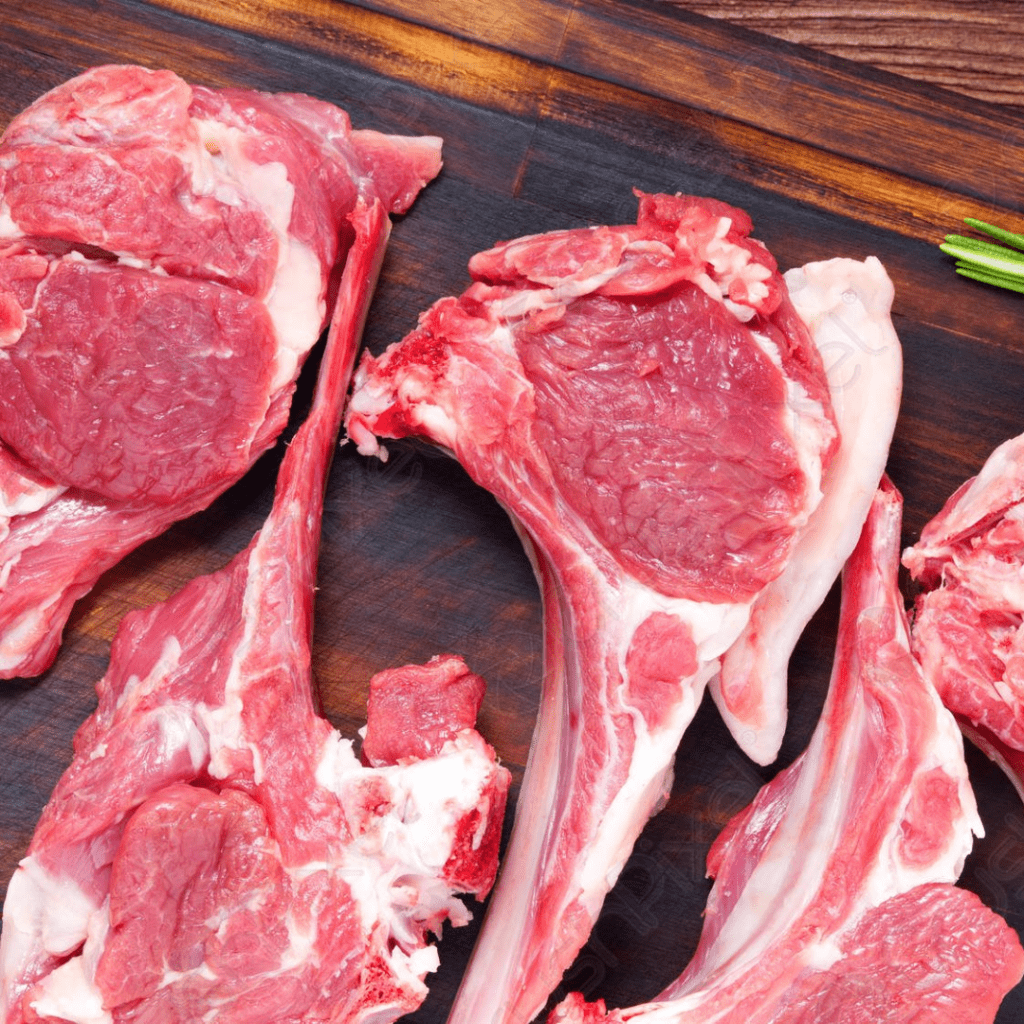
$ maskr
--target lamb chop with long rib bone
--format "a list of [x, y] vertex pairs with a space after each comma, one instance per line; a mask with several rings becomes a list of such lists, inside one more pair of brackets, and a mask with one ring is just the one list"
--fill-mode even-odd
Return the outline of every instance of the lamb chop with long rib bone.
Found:
[[838, 1019], [847, 1024], [991, 1023], [1003, 998], [1024, 974], [1024, 950], [1012, 929], [973, 894], [954, 885], [981, 826], [955, 722], [911, 655], [909, 630], [897, 579], [902, 501], [896, 489], [884, 479], [858, 545], [846, 566], [833, 676], [821, 717], [806, 752], [759, 791], [753, 802], [728, 823], [708, 854], [708, 873], [715, 878], [696, 955], [680, 977], [648, 1004], [610, 1011], [573, 993], [550, 1014], [549, 1024], [801, 1024]]
[[[786, 693], [762, 685], [769, 674], [784, 675], [789, 651], [851, 550], [885, 461], [899, 399], [901, 357], [888, 315], [892, 287], [877, 260], [812, 264], [799, 274], [799, 315], [769, 253], [749, 236], [749, 217], [722, 203], [679, 196], [641, 195], [637, 225], [570, 230], [509, 241], [470, 260], [473, 283], [460, 298], [443, 299], [422, 315], [418, 329], [377, 358], [363, 357], [346, 417], [347, 432], [364, 453], [386, 456], [377, 439], [421, 435], [444, 447], [508, 509], [534, 562], [544, 607], [545, 669], [540, 709], [512, 837], [477, 947], [451, 1014], [453, 1024], [524, 1024], [538, 1012], [583, 943], [641, 828], [668, 792], [674, 752], [707, 684], [758, 611], [760, 626], [744, 638], [749, 654], [718, 686], [737, 740], [761, 756], [781, 739]], [[831, 345], [846, 352], [841, 369], [846, 387], [831, 391], [821, 360]], [[759, 654], [765, 642], [787, 646], [770, 666]]]
[[463, 924], [470, 916], [453, 892], [485, 893], [493, 881], [509, 774], [473, 727], [484, 685], [453, 655], [374, 677], [362, 765], [351, 747], [315, 711], [311, 685], [312, 610], [323, 493], [359, 335], [388, 232], [387, 214], [380, 200], [360, 198], [350, 220], [355, 231], [310, 415], [285, 452], [271, 516], [251, 544], [220, 572], [194, 581], [163, 604], [128, 614], [114, 639], [109, 670], [98, 685], [99, 707], [76, 736], [74, 761], [60, 781], [7, 892], [0, 950], [0, 1018], [6, 1024], [47, 1021], [110, 1024], [114, 1022], [387, 1022], [417, 1007], [427, 992], [422, 979], [437, 965], [437, 951], [424, 940], [447, 919]]

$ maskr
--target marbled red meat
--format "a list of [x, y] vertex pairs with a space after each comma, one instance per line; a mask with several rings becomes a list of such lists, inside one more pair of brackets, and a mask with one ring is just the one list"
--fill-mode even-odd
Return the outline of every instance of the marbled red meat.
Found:
[[698, 601], [742, 600], [757, 592], [784, 562], [793, 518], [802, 508], [806, 483], [795, 447], [764, 428], [786, 404], [786, 379], [771, 366], [772, 353], [749, 341], [749, 330], [727, 308], [698, 288], [690, 287], [668, 295], [639, 296], [627, 302], [616, 296], [591, 295], [576, 300], [550, 327], [534, 326], [516, 336], [517, 352], [533, 394], [536, 438], [550, 460], [554, 486], [577, 518], [589, 524], [600, 542], [632, 577], [666, 595]]
[[[21, 306], [29, 312], [18, 343], [9, 347], [0, 363], [0, 437], [49, 478], [102, 498], [125, 502], [141, 495], [156, 503], [168, 503], [243, 474], [250, 463], [253, 440], [265, 413], [274, 364], [274, 329], [264, 304], [231, 289], [73, 257], [44, 259], [34, 289]], [[0, 263], [0, 288], [5, 274], [20, 259], [12, 255]]]
[[484, 697], [485, 685], [483, 678], [470, 673], [453, 676], [450, 666], [444, 660], [436, 660], [422, 666], [383, 671], [376, 676], [371, 684], [368, 706], [372, 715], [363, 739], [362, 755], [372, 765], [395, 763], [402, 757], [414, 756], [425, 758], [437, 753], [445, 743], [460, 731], [474, 725]]

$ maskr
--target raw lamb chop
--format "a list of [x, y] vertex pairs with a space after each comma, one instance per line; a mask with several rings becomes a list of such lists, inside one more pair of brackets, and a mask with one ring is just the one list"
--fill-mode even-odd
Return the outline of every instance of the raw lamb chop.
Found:
[[963, 484], [922, 531], [919, 542], [904, 553], [904, 563], [925, 590], [916, 600], [912, 634], [915, 653], [946, 706], [954, 712], [964, 732], [1006, 772], [1024, 799], [1024, 438], [1024, 434], [1002, 444], [993, 452], [977, 476]]
[[0, 952], [3, 1024], [35, 1021], [193, 1023], [387, 1022], [418, 1006], [426, 992], [422, 977], [438, 963], [425, 933], [470, 916], [453, 891], [484, 894], [493, 882], [508, 775], [473, 726], [484, 684], [455, 656], [380, 675], [372, 683], [364, 762], [314, 709], [311, 688], [311, 621], [323, 490], [360, 329], [389, 227], [384, 206], [359, 199], [350, 219], [355, 231], [311, 414], [286, 451], [271, 516], [249, 547], [217, 574], [195, 580], [166, 602], [125, 616], [114, 641], [109, 670], [98, 685], [99, 707], [76, 735], [74, 761], [62, 777], [7, 892]]
[[[456, 1024], [524, 1024], [538, 1012], [583, 943], [641, 828], [667, 793], [674, 751], [723, 655], [742, 633], [758, 595], [785, 569], [821, 497], [822, 475], [839, 442], [821, 356], [793, 307], [770, 254], [749, 236], [750, 218], [725, 204], [679, 196], [641, 195], [637, 225], [565, 231], [519, 239], [473, 257], [469, 267], [476, 282], [459, 298], [443, 299], [421, 317], [419, 329], [377, 359], [363, 357], [346, 420], [348, 434], [365, 454], [381, 453], [376, 437], [424, 436], [452, 451], [469, 473], [508, 508], [534, 561], [544, 605], [545, 676], [540, 711], [511, 841], [477, 948], [451, 1016]], [[887, 448], [893, 415], [881, 416], [875, 444]], [[809, 272], [808, 287], [814, 293], [828, 273]], [[877, 262], [862, 273], [885, 278]]]
[[708, 871], [715, 878], [696, 955], [682, 976], [649, 1004], [609, 1012], [574, 993], [550, 1014], [549, 1024], [620, 1022], [671, 1024], [786, 1024], [840, 1020], [847, 1024], [992, 1022], [1003, 996], [1024, 974], [1024, 952], [1015, 933], [974, 895], [953, 885], [981, 825], [967, 776], [960, 733], [913, 658], [897, 576], [902, 502], [895, 487], [883, 480], [860, 541], [845, 570], [835, 664], [825, 708], [807, 751], [761, 790], [753, 802], [727, 825], [709, 852]]
[[354, 235], [347, 220], [359, 198], [379, 198], [390, 212], [402, 212], [440, 167], [440, 139], [407, 139], [351, 130], [345, 111], [308, 96], [191, 87], [172, 73], [127, 66], [94, 68], [45, 95], [12, 121], [0, 141], [0, 678], [39, 674], [53, 661], [70, 608], [106, 569], [143, 541], [209, 504], [267, 450], [286, 422], [294, 383], [303, 359], [320, 334]]

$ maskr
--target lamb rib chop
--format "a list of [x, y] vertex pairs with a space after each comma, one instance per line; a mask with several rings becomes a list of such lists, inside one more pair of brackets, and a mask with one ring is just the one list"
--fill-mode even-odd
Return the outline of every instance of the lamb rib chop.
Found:
[[957, 727], [911, 654], [909, 632], [897, 579], [902, 501], [894, 486], [883, 480], [858, 545], [846, 567], [835, 663], [825, 707], [808, 749], [761, 790], [752, 803], [727, 824], [708, 854], [708, 873], [715, 878], [696, 955], [679, 979], [649, 1004], [611, 1011], [574, 993], [550, 1014], [549, 1024], [796, 1024], [839, 1019], [846, 1024], [992, 1022], [1003, 997], [1024, 974], [1024, 950], [1012, 929], [973, 894], [954, 886], [980, 826]]
[[39, 674], [53, 661], [71, 607], [103, 572], [139, 544], [213, 501], [270, 447], [287, 420], [295, 380], [304, 358], [322, 331], [353, 236], [348, 218], [360, 197], [378, 197], [390, 212], [402, 212], [440, 168], [440, 140], [391, 137], [352, 129], [345, 111], [309, 96], [190, 86], [173, 73], [128, 66], [93, 68], [41, 97], [12, 121], [0, 140], [0, 678]]
[[[821, 498], [821, 482], [839, 441], [821, 357], [765, 247], [750, 238], [748, 216], [722, 203], [679, 196], [641, 195], [637, 224], [556, 232], [505, 243], [470, 260], [474, 282], [460, 298], [442, 299], [421, 317], [419, 328], [377, 358], [364, 356], [346, 417], [347, 432], [365, 454], [385, 454], [376, 438], [421, 435], [448, 449], [509, 511], [533, 560], [543, 600], [545, 665], [540, 711], [510, 843], [482, 933], [450, 1018], [456, 1024], [524, 1024], [538, 1012], [583, 943], [639, 832], [668, 792], [674, 751], [724, 653], [741, 636], [759, 594], [786, 568]], [[850, 301], [864, 310], [870, 336], [894, 345], [884, 301], [861, 300], [849, 261], [840, 261]], [[882, 415], [867, 460], [884, 462], [895, 408]], [[811, 272], [806, 282], [820, 305], [829, 274]], [[871, 292], [887, 280], [877, 261], [862, 271]], [[759, 707], [758, 673], [749, 673], [747, 709]], [[806, 584], [821, 600], [832, 581], [820, 573]], [[843, 511], [866, 512], [870, 489]], [[845, 458], [837, 484], [857, 461]], [[899, 394], [890, 381], [881, 403]], [[811, 614], [797, 601], [796, 617]], [[869, 344], [856, 357], [871, 359]]]
[[166, 602], [125, 616], [114, 640], [109, 670], [98, 685], [99, 707], [76, 735], [74, 760], [59, 783], [7, 892], [0, 950], [0, 1018], [7, 1024], [42, 1021], [93, 1024], [217, 1021], [238, 1023], [387, 1022], [417, 1007], [426, 993], [423, 976], [437, 965], [437, 951], [424, 940], [448, 918], [463, 924], [470, 916], [453, 891], [485, 894], [494, 878], [508, 774], [473, 727], [484, 684], [455, 656], [383, 674], [372, 682], [364, 762], [314, 709], [311, 681], [312, 610], [323, 493], [359, 334], [388, 233], [388, 215], [379, 200], [359, 200], [350, 218], [354, 234], [311, 413], [286, 451], [269, 520], [247, 548], [217, 574], [195, 580]]

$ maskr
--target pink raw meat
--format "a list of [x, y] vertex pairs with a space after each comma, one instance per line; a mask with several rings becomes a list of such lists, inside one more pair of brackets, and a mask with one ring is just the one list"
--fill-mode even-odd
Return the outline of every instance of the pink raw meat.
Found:
[[[140, 495], [162, 505], [244, 473], [249, 464], [252, 424], [261, 422], [266, 412], [275, 345], [273, 326], [263, 303], [219, 285], [164, 276], [100, 261], [9, 254], [0, 264], [0, 287], [10, 287], [12, 270], [26, 283], [25, 264], [31, 262], [37, 271], [36, 286], [22, 299], [22, 309], [34, 309], [17, 341], [0, 360], [0, 433], [5, 442], [51, 479], [107, 499], [127, 502]], [[77, 325], [60, 347], [53, 344], [69, 323]]]
[[[114, 640], [109, 670], [98, 685], [99, 707], [76, 735], [74, 760], [58, 785], [7, 892], [0, 950], [0, 1016], [6, 1024], [41, 1021], [87, 1024], [197, 1022], [387, 1022], [418, 1006], [425, 994], [424, 975], [437, 966], [436, 950], [424, 942], [447, 919], [463, 924], [470, 916], [453, 891], [486, 893], [493, 881], [509, 773], [498, 765], [458, 696], [483, 686], [453, 655], [375, 679], [367, 730], [388, 753], [369, 767], [314, 709], [310, 671], [313, 597], [324, 485], [359, 334], [388, 233], [388, 215], [379, 200], [359, 201], [349, 220], [355, 230], [311, 412], [285, 454], [271, 517], [252, 543], [219, 573], [195, 580], [166, 602], [125, 616]], [[406, 699], [452, 692], [462, 708], [444, 716], [426, 746], [387, 711], [395, 689]]]
[[843, 600], [833, 676], [822, 716], [807, 751], [759, 792], [753, 803], [730, 821], [710, 850], [707, 872], [715, 878], [696, 955], [682, 976], [649, 1004], [611, 1011], [574, 993], [550, 1014], [550, 1024], [592, 1024], [633, 1021], [648, 1024], [794, 1024], [836, 1020], [848, 1024], [991, 1023], [1005, 994], [1024, 975], [1024, 952], [1015, 933], [972, 894], [953, 885], [981, 825], [968, 779], [960, 733], [912, 656], [905, 612], [897, 581], [902, 500], [886, 479], [872, 506], [862, 537], [844, 571]]
[[207, 505], [246, 471], [274, 441], [287, 419], [294, 384], [303, 360], [321, 332], [354, 236], [348, 219], [359, 199], [379, 198], [389, 212], [403, 212], [440, 167], [440, 139], [391, 137], [351, 129], [344, 110], [307, 96], [192, 87], [172, 73], [125, 65], [94, 68], [48, 93], [11, 121], [0, 143], [0, 449], [12, 457], [0, 494], [33, 492], [34, 501], [0, 502], [0, 678], [38, 674], [52, 662], [71, 606], [105, 570], [143, 541]]
[[1024, 798], [1024, 434], [1001, 444], [990, 456], [977, 476], [963, 484], [922, 531], [919, 542], [904, 553], [903, 562], [925, 590], [917, 597], [912, 632], [915, 653], [945, 703], [959, 719], [966, 734], [1005, 770]]
[[382, 671], [371, 682], [368, 706], [370, 719], [363, 741], [362, 753], [371, 765], [396, 763], [403, 757], [414, 755], [423, 759], [442, 747], [446, 741], [475, 723], [485, 692], [485, 682], [478, 676], [466, 674], [455, 683], [443, 662], [432, 662], [427, 665]]
[[[642, 194], [637, 225], [573, 230], [519, 239], [472, 258], [474, 284], [459, 298], [443, 299], [421, 317], [419, 329], [376, 359], [363, 357], [345, 425], [363, 453], [383, 453], [375, 437], [424, 436], [452, 451], [474, 479], [494, 493], [512, 515], [534, 561], [544, 603], [545, 677], [541, 708], [512, 838], [484, 928], [451, 1018], [457, 1024], [523, 1024], [537, 1013], [584, 941], [638, 834], [667, 791], [675, 749], [723, 655], [742, 633], [759, 594], [786, 569], [821, 498], [822, 473], [839, 444], [821, 354], [790, 302], [784, 282], [744, 213], [712, 200]], [[884, 273], [876, 261], [859, 272], [840, 260], [847, 281], [833, 298], [849, 293], [882, 349], [896, 344], [888, 323]], [[876, 485], [896, 410], [887, 407], [868, 455]], [[810, 270], [807, 286], [821, 304], [830, 275]], [[820, 602], [832, 581], [821, 572], [806, 585]], [[884, 386], [880, 406], [899, 396], [897, 346], [895, 386]], [[832, 480], [845, 480], [856, 460], [844, 456], [845, 469]], [[866, 510], [867, 501], [855, 494], [848, 511]], [[870, 292], [862, 302], [858, 272]]]

